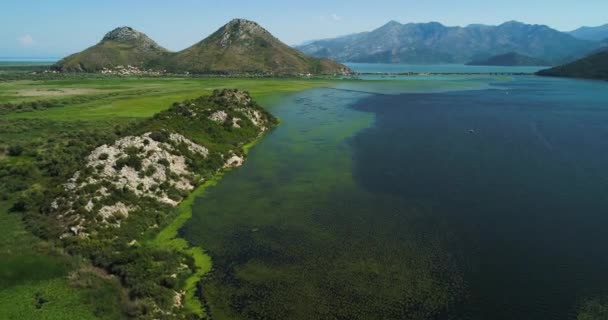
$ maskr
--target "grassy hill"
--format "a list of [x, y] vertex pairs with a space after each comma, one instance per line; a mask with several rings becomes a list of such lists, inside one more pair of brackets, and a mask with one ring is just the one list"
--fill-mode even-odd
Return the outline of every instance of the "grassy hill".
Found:
[[202, 41], [180, 52], [172, 53], [161, 47], [144, 34], [128, 27], [118, 28], [107, 34], [100, 43], [81, 52], [72, 55], [58, 62], [55, 68], [62, 71], [93, 72], [129, 65], [142, 69], [165, 70], [169, 72], [184, 73], [227, 74], [258, 73], [271, 75], [318, 74], [339, 74], [351, 72], [347, 67], [328, 59], [312, 58], [294, 49], [283, 43], [255, 22], [236, 18]]
[[603, 51], [577, 61], [561, 66], [541, 71], [537, 73], [538, 75], [547, 76], [581, 78], [594, 79], [608, 79], [608, 51]]
[[318, 59], [307, 56], [283, 43], [255, 22], [241, 19], [235, 19], [222, 27], [206, 39], [172, 56], [166, 68], [182, 72], [187, 71], [195, 73], [241, 73], [245, 72], [256, 73], [283, 74], [328, 74], [348, 72], [348, 68], [344, 66], [327, 59]]
[[549, 65], [549, 63], [540, 59], [535, 58], [525, 55], [514, 52], [498, 55], [485, 59], [477, 60], [467, 63], [467, 65], [490, 66], [545, 66]]
[[169, 51], [160, 46], [146, 35], [129, 27], [120, 27], [106, 34], [102, 40], [97, 44], [81, 52], [69, 56], [63, 59], [56, 64], [55, 68], [64, 71], [95, 72], [103, 69], [129, 65], [141, 68], [148, 68], [153, 67], [159, 63], [157, 62], [164, 59], [169, 56]]

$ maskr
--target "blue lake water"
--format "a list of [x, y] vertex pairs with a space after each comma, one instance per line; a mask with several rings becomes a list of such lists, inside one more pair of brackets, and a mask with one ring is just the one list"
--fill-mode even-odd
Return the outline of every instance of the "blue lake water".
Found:
[[392, 81], [346, 81], [329, 88], [314, 89], [264, 102], [283, 122], [253, 149], [245, 166], [228, 174], [221, 182], [195, 202], [194, 215], [181, 232], [190, 242], [203, 246], [213, 258], [214, 270], [203, 282], [203, 294], [214, 318], [273, 319], [575, 319], [583, 302], [608, 296], [608, 242], [606, 238], [608, 219], [608, 82], [518, 76], [438, 78]]
[[0, 58], [0, 66], [8, 66], [31, 65], [48, 65], [56, 62], [60, 59], [54, 58], [33, 58], [29, 59], [23, 58]]
[[548, 68], [549, 67], [525, 66], [471, 66], [460, 64], [448, 64], [426, 65], [394, 64], [362, 63], [347, 63], [345, 64], [356, 72], [367, 73], [404, 73], [408, 72], [419, 73], [534, 73], [540, 70]]

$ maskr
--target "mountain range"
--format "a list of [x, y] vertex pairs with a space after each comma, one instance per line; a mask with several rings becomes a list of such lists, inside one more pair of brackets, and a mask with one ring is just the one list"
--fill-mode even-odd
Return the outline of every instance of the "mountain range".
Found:
[[608, 24], [603, 25], [595, 27], [582, 27], [572, 31], [568, 33], [577, 38], [586, 40], [597, 41], [608, 41]]
[[602, 46], [599, 42], [575, 38], [570, 34], [561, 32], [544, 25], [534, 25], [513, 21], [494, 26], [475, 24], [464, 27], [449, 27], [437, 22], [402, 24], [396, 21], [392, 21], [372, 31], [353, 34], [336, 38], [315, 41], [296, 47], [306, 54], [316, 57], [328, 58], [344, 62], [391, 63], [410, 63], [414, 64], [433, 63], [465, 63], [507, 53], [513, 52], [542, 60], [555, 65], [583, 57]]
[[200, 42], [184, 50], [175, 53], [164, 49], [146, 35], [129, 27], [120, 27], [106, 34], [99, 43], [83, 51], [64, 58], [53, 67], [57, 70], [71, 72], [96, 72], [121, 66], [130, 66], [143, 69], [164, 70], [169, 72], [212, 73], [222, 74], [251, 73], [276, 75], [291, 74], [340, 74], [353, 72], [345, 66], [325, 58], [314, 58], [284, 44], [255, 22], [242, 19], [234, 19]]

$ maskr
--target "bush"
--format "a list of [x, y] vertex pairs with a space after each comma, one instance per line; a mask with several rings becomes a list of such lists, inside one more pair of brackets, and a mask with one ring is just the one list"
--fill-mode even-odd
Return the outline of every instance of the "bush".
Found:
[[144, 173], [146, 175], [144, 176], [150, 177], [155, 174], [157, 170], [155, 166], [149, 165], [151, 166], [148, 166]]
[[25, 200], [21, 199], [20, 199], [16, 201], [10, 209], [11, 212], [23, 212], [27, 211], [27, 203]]
[[158, 142], [164, 142], [168, 141], [169, 137], [168, 133], [167, 133], [163, 131], [155, 131], [150, 133], [149, 137], [154, 140]]
[[21, 145], [12, 145], [7, 148], [7, 152], [9, 156], [19, 156], [23, 153], [24, 149]]
[[136, 170], [136, 171], [140, 171], [142, 168], [142, 159], [140, 158], [136, 155], [129, 155], [129, 156], [118, 159], [115, 164], [114, 167], [117, 171], [120, 171], [124, 166], [128, 166]]

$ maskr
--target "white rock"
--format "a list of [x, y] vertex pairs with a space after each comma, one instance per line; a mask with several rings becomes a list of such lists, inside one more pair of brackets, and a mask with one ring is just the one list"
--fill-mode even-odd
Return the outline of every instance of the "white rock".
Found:
[[228, 159], [225, 163], [224, 166], [225, 168], [232, 167], [237, 167], [241, 166], [244, 162], [244, 158], [240, 157], [236, 155], [234, 155]]
[[228, 116], [226, 112], [222, 110], [219, 110], [210, 115], [209, 118], [211, 120], [218, 123], [224, 123], [226, 120]]

